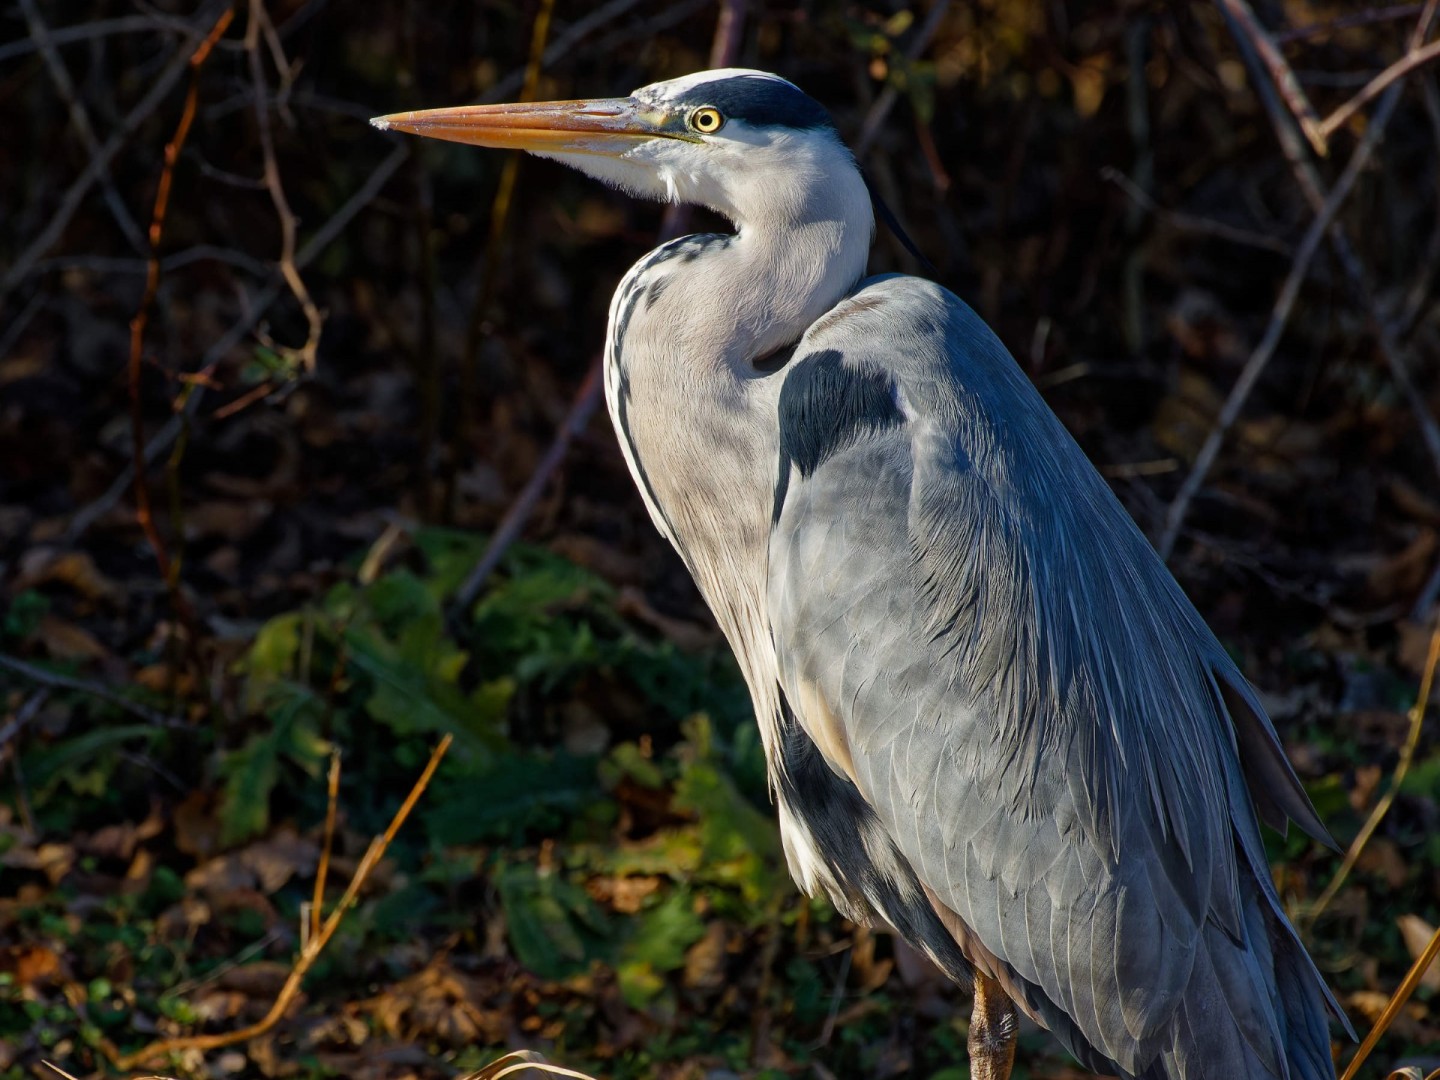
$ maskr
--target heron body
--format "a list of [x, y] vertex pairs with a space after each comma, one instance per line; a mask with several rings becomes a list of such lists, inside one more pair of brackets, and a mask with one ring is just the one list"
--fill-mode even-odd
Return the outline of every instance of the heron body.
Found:
[[864, 181], [824, 109], [783, 78], [729, 68], [648, 86], [623, 99], [434, 110], [382, 118], [382, 127], [548, 155], [639, 196], [706, 205], [734, 222], [735, 233], [681, 237], [650, 252], [624, 278], [612, 301], [605, 364], [606, 398], [627, 462], [653, 520], [683, 558], [734, 650], [753, 698], [790, 871], [804, 892], [827, 895], [852, 920], [891, 926], [977, 996], [969, 1046], [977, 1079], [1008, 1076], [1017, 1008], [1051, 1031], [1088, 1068], [1139, 1080], [1334, 1080], [1326, 1013], [1346, 1021], [1283, 912], [1263, 853], [1259, 822], [1328, 840], [1256, 696], [1133, 522], [993, 333], [965, 303], [934, 283], [908, 276], [865, 277], [874, 213]]

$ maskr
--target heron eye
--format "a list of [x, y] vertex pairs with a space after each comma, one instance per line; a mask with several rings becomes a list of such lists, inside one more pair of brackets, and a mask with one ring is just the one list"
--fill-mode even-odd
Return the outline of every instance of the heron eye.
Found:
[[690, 126], [696, 131], [705, 134], [715, 133], [724, 125], [724, 117], [717, 109], [710, 107], [703, 107], [692, 113], [689, 119]]

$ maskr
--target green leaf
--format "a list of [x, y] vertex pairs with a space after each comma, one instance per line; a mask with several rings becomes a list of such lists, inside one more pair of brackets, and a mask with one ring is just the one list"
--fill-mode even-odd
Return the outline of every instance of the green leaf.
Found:
[[708, 879], [737, 886], [748, 903], [758, 908], [762, 901], [783, 887], [779, 842], [775, 825], [738, 791], [716, 759], [710, 721], [701, 713], [683, 725], [688, 738], [680, 781], [676, 787], [674, 806], [695, 813], [702, 850], [701, 864]]
[[542, 873], [530, 865], [508, 864], [500, 872], [497, 884], [513, 950], [523, 965], [542, 978], [560, 978], [583, 970], [598, 940], [597, 933], [608, 929], [603, 916], [583, 890], [554, 871]]
[[675, 890], [656, 905], [642, 912], [638, 920], [638, 928], [622, 948], [622, 958], [628, 961], [644, 963], [654, 970], [665, 974], [683, 968], [687, 950], [705, 935], [705, 922], [695, 913], [693, 897], [685, 890]]
[[282, 757], [291, 761], [313, 776], [318, 775], [330, 752], [330, 744], [318, 734], [319, 702], [307, 687], [294, 684], [276, 684], [272, 689], [271, 708], [266, 712], [271, 722], [270, 728], [250, 738], [243, 747], [224, 756], [220, 765], [225, 782], [218, 810], [222, 844], [230, 845], [265, 832], [269, 827], [271, 797], [281, 778]]
[[515, 838], [529, 829], [560, 830], [567, 816], [575, 814], [603, 794], [593, 759], [575, 757], [561, 752], [550, 754], [506, 752], [498, 756], [491, 766], [481, 771], [445, 768], [437, 778], [435, 799], [426, 819], [431, 836], [441, 845], [470, 844], [485, 840]]
[[[149, 745], [165, 733], [162, 729], [151, 725], [135, 724], [101, 727], [64, 740], [47, 749], [30, 754], [25, 761], [27, 779], [41, 798], [48, 796], [62, 781], [78, 794], [94, 795], [102, 793], [93, 787], [97, 775], [85, 771], [85, 767], [95, 765], [101, 756], [125, 743], [138, 740]], [[99, 769], [98, 775], [102, 788], [109, 769]]]

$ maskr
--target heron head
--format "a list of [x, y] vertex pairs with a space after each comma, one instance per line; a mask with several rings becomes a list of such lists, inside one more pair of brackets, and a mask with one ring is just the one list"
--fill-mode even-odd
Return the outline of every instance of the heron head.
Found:
[[825, 109], [793, 84], [773, 74], [749, 69], [718, 69], [648, 85], [623, 98], [459, 107], [393, 114], [371, 121], [378, 127], [482, 146], [520, 149], [565, 163], [639, 197], [708, 206], [742, 225], [769, 209], [783, 213], [789, 221], [803, 220], [807, 205], [820, 190], [860, 185], [858, 170]]

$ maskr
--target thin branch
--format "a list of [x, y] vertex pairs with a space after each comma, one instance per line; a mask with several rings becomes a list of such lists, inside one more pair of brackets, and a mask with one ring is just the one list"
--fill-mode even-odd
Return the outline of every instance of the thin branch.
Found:
[[[56, 91], [67, 107], [72, 123], [88, 154], [94, 157], [101, 153], [101, 147], [85, 107], [80, 100], [72, 79], [55, 45], [51, 32], [41, 16], [34, 0], [19, 0], [33, 41], [38, 48]], [[114, 185], [109, 169], [105, 167], [101, 170], [100, 181], [106, 201], [117, 224], [132, 248], [142, 253], [146, 250], [143, 234]]]
[[11, 717], [0, 729], [0, 762], [6, 760], [12, 752], [10, 744], [20, 732], [38, 713], [48, 700], [52, 693], [52, 687], [43, 686], [29, 695], [26, 699], [13, 713]]
[[1186, 232], [1213, 237], [1239, 245], [1268, 251], [1292, 258], [1295, 250], [1282, 239], [1233, 226], [1227, 223], [1193, 215], [1161, 206], [1143, 189], [1117, 168], [1106, 166], [1100, 170], [1101, 178], [1115, 184], [1140, 208]]
[[1440, 57], [1440, 40], [1410, 52], [1375, 77], [1362, 89], [1327, 117], [1319, 126], [1319, 132], [1322, 138], [1327, 138], [1346, 123], [1366, 105], [1389, 87], [1415, 70]]
[[[352, 219], [372, 201], [410, 153], [406, 145], [398, 144], [352, 196], [300, 249], [295, 258], [296, 268], [303, 269], [328, 247], [349, 224]], [[225, 356], [243, 340], [283, 291], [283, 283], [277, 269], [266, 284], [224, 335], [207, 349], [198, 366], [200, 370], [206, 370]], [[115, 506], [129, 488], [135, 473], [131, 461], [103, 494], [72, 516], [62, 541], [72, 545], [98, 520]], [[197, 413], [204, 396], [202, 386], [187, 398], [183, 414], [173, 415], [151, 439], [145, 450], [144, 461], [147, 468], [166, 452], [180, 433], [186, 420]]]
[[[88, 192], [103, 176], [113, 158], [146, 119], [158, 108], [180, 77], [187, 71], [192, 49], [181, 45], [145, 95], [125, 116], [116, 130], [91, 158], [87, 166], [62, 197], [49, 222], [19, 255], [0, 279], [0, 303], [4, 302], [15, 286], [30, 274], [36, 262], [47, 254], [59, 239]], [[203, 36], [203, 27], [209, 28], [229, 5], [228, 0], [208, 0], [197, 16], [189, 43]]]
[[1273, 354], [1288, 323], [1290, 315], [1313, 258], [1332, 221], [1347, 197], [1378, 143], [1398, 98], [1390, 98], [1357, 147], [1336, 185], [1299, 244], [1286, 279], [1274, 304], [1266, 331], [1249, 358], [1223, 406], [1194, 463], [1167, 511], [1164, 532], [1157, 546], [1162, 558], [1169, 558], [1190, 504], [1204, 482], [1224, 440]]
[[[182, 22], [157, 15], [132, 15], [50, 29], [49, 40], [57, 46], [89, 41], [104, 37], [132, 33], [152, 33], [162, 31], [189, 33], [189, 28]], [[0, 63], [39, 51], [42, 46], [32, 37], [0, 45]]]
[[429, 784], [437, 768], [453, 741], [453, 735], [446, 734], [434, 750], [424, 770], [383, 834], [374, 838], [354, 873], [343, 896], [318, 933], [310, 937], [300, 952], [281, 990], [266, 1015], [260, 1020], [244, 1028], [226, 1033], [186, 1036], [156, 1041], [115, 1061], [119, 1069], [128, 1070], [139, 1064], [176, 1051], [193, 1049], [203, 1051], [214, 1050], [258, 1037], [274, 1027], [298, 995], [305, 976], [333, 937], [369, 877]]
[[510, 506], [480, 558], [456, 594], [451, 610], [457, 617], [465, 612], [475, 600], [482, 586], [498, 565], [506, 550], [519, 538], [536, 504], [552, 476], [564, 459], [572, 439], [584, 429], [599, 402], [602, 379], [602, 361], [597, 357], [590, 367], [560, 428], [523, 489]]
[[[268, 88], [265, 80], [260, 47], [262, 32], [270, 25], [262, 0], [250, 0], [245, 42], [255, 99], [255, 113], [263, 160], [263, 177], [280, 225], [282, 241], [278, 265], [281, 274], [307, 320], [307, 339], [299, 349], [291, 350], [305, 372], [313, 372], [323, 323], [322, 316], [313, 301], [295, 263], [297, 224], [282, 183], [276, 158], [270, 122]], [[280, 68], [282, 79], [289, 80], [289, 69], [287, 65]]]
[[1421, 12], [1424, 6], [1418, 2], [1374, 9], [1356, 14], [1336, 17], [1328, 20], [1274, 33], [1271, 38], [1278, 44], [1286, 44], [1332, 33], [1338, 31], [1384, 22], [1409, 18]]
[[[215, 44], [233, 21], [233, 9], [227, 7], [219, 16], [209, 32], [194, 49], [188, 61], [191, 77], [182, 112], [173, 136], [165, 148], [148, 235], [149, 247], [145, 289], [136, 313], [131, 321], [128, 372], [131, 430], [134, 462], [144, 461], [145, 445], [143, 405], [140, 389], [144, 335], [159, 286], [160, 272], [159, 250], [165, 224], [175, 165], [193, 124], [198, 100], [199, 73]], [[167, 549], [155, 522], [148, 488], [143, 472], [137, 471], [135, 487], [136, 517], [153, 551], [161, 576], [170, 591], [172, 602], [186, 623], [191, 621], [179, 590]]]
[[96, 682], [58, 674], [0, 652], [0, 666], [36, 684], [54, 689], [62, 689], [76, 692], [102, 700], [150, 724], [161, 727], [189, 730], [191, 726], [181, 718], [166, 715], [129, 699], [110, 687]]
[[1217, 0], [1232, 27], [1238, 27], [1251, 44], [1296, 121], [1316, 152], [1322, 156], [1328, 154], [1328, 145], [1317, 115], [1288, 62], [1258, 20], [1246, 0]]
[[[519, 150], [507, 153], [492, 203], [487, 240], [482, 253], [478, 287], [468, 319], [459, 369], [459, 438], [463, 440], [471, 435], [476, 398], [480, 348], [485, 335], [486, 318], [498, 287], [511, 206], [523, 155]], [[439, 411], [439, 379], [435, 356], [426, 354], [434, 345], [422, 335], [418, 357], [421, 379], [421, 446], [426, 458], [433, 452]], [[542, 0], [532, 27], [529, 53], [519, 101], [533, 101], [538, 91], [555, 0]], [[422, 327], [429, 337], [433, 324], [433, 252], [429, 246], [430, 229], [428, 195], [421, 205], [422, 249], [422, 304], [425, 318]]]

